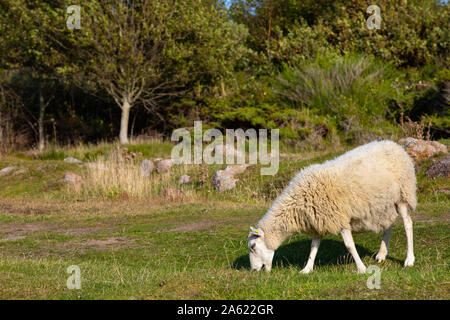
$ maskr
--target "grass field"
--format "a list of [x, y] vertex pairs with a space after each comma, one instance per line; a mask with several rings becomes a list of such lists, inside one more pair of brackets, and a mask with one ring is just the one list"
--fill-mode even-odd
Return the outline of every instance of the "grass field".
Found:
[[[75, 155], [84, 161], [91, 160], [110, 148], [106, 146], [72, 150], [54, 150], [39, 159], [31, 159], [17, 154], [0, 158], [0, 169], [14, 164], [21, 170], [0, 178], [0, 299], [368, 299], [450, 299], [449, 264], [450, 260], [449, 235], [450, 200], [448, 195], [435, 191], [450, 188], [448, 179], [429, 179], [424, 176], [425, 168], [431, 164], [431, 160], [421, 164], [418, 171], [419, 207], [413, 214], [414, 225], [415, 267], [405, 269], [402, 264], [406, 256], [406, 240], [403, 225], [398, 221], [394, 226], [388, 260], [378, 265], [374, 259], [381, 241], [381, 234], [366, 233], [353, 235], [358, 251], [366, 266], [377, 264], [381, 270], [381, 289], [369, 289], [365, 284], [371, 274], [357, 274], [355, 265], [339, 236], [326, 236], [317, 255], [315, 271], [308, 275], [299, 274], [309, 255], [310, 239], [302, 234], [290, 239], [275, 254], [272, 273], [254, 273], [249, 270], [247, 239], [249, 225], [254, 225], [265, 212], [273, 199], [297, 170], [306, 165], [334, 157], [338, 153], [296, 154], [281, 158], [280, 172], [275, 177], [260, 177], [258, 168], [251, 168], [241, 176], [236, 190], [217, 194], [208, 183], [197, 183], [187, 186], [179, 199], [169, 199], [156, 191], [149, 197], [130, 197], [123, 194], [86, 194], [74, 192], [60, 180], [65, 171], [81, 173], [86, 169], [62, 161], [66, 156]], [[147, 157], [169, 157], [170, 149], [167, 145], [149, 145], [129, 146]], [[81, 273], [81, 290], [69, 290], [65, 284], [69, 276], [66, 269], [72, 265], [79, 266]], [[176, 185], [176, 178], [184, 170], [195, 176], [201, 169], [186, 167], [176, 169], [164, 180], [167, 185]], [[205, 174], [209, 177], [216, 168], [210, 167]]]

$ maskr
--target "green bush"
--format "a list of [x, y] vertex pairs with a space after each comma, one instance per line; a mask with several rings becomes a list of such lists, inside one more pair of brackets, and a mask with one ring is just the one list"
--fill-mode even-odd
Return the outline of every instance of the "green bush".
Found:
[[340, 55], [332, 53], [325, 53], [317, 56], [314, 60], [294, 69], [287, 68], [279, 75], [275, 91], [285, 103], [298, 110], [307, 111], [310, 116], [319, 116], [321, 120], [327, 119], [326, 125], [339, 129], [346, 140], [353, 140], [364, 131], [377, 135], [384, 135], [393, 129], [387, 121], [388, 110], [391, 103], [402, 97], [402, 93], [397, 90], [396, 83], [400, 74], [392, 67], [382, 64], [371, 58], [360, 55]]
[[[363, 52], [401, 67], [421, 67], [440, 61], [450, 64], [449, 45], [450, 31], [449, 26], [450, 6], [442, 1], [432, 0], [378, 0], [374, 3], [364, 0], [340, 0], [276, 1], [272, 2], [256, 0], [251, 2], [255, 5], [240, 8], [234, 7], [232, 11], [238, 20], [247, 25], [250, 33], [250, 45], [266, 54], [267, 58], [260, 63], [266, 63], [295, 65], [305, 59], [314, 57], [319, 48], [332, 48], [345, 52]], [[367, 20], [371, 14], [365, 12], [371, 3], [379, 6], [381, 19], [380, 29], [368, 29]], [[270, 16], [273, 30], [268, 38], [267, 23]]]
[[343, 55], [331, 50], [319, 50], [313, 59], [306, 60], [297, 67], [286, 66], [278, 77], [261, 76], [257, 79], [242, 79], [238, 84], [238, 88], [226, 97], [218, 97], [207, 99], [202, 113], [203, 117], [210, 120], [210, 125], [221, 128], [256, 128], [279, 129], [284, 142], [293, 142], [295, 146], [318, 149], [339, 143], [339, 136], [344, 142], [359, 143], [382, 137], [391, 137], [398, 132], [395, 121], [395, 113], [400, 109], [399, 105], [406, 103], [404, 78], [394, 67], [366, 56], [358, 55]]
[[381, 22], [380, 29], [369, 30], [365, 24], [369, 16], [365, 11], [367, 7], [367, 1], [357, 0], [351, 6], [341, 8], [338, 19], [332, 19], [329, 23], [333, 31], [329, 36], [329, 42], [341, 49], [372, 54], [378, 58], [401, 67], [420, 67], [439, 61], [450, 63], [449, 48], [449, 27], [450, 5], [434, 0], [398, 0], [394, 1], [381, 0], [376, 3], [381, 8]]

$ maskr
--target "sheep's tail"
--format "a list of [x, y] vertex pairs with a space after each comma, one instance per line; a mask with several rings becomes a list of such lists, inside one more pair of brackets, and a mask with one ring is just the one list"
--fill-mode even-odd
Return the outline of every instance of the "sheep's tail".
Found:
[[417, 181], [416, 183], [416, 178], [414, 165], [412, 160], [408, 155], [408, 162], [402, 175], [401, 176], [400, 190], [401, 202], [405, 202], [409, 206], [409, 210], [414, 211], [417, 206], [416, 187]]
[[415, 192], [407, 191], [406, 191], [402, 189], [401, 192], [402, 203], [403, 202], [404, 202], [409, 205], [408, 206], [410, 211], [414, 211], [416, 209], [417, 205], [417, 200]]

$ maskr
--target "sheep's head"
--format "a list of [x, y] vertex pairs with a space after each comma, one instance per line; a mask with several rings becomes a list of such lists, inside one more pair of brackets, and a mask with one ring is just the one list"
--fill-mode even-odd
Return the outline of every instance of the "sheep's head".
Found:
[[250, 227], [250, 233], [248, 239], [249, 256], [250, 260], [251, 269], [256, 271], [260, 271], [262, 269], [269, 273], [272, 267], [272, 262], [274, 254], [274, 251], [267, 248], [264, 237], [264, 232], [260, 229]]

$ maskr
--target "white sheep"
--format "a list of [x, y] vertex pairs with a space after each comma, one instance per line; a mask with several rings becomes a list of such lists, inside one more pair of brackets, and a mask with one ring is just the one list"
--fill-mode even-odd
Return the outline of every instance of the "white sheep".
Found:
[[351, 232], [371, 231], [376, 232], [384, 231], [380, 248], [375, 260], [379, 262], [384, 261], [387, 254], [392, 226], [398, 215], [402, 216], [407, 238], [407, 255], [404, 266], [413, 266], [414, 262], [412, 221], [407, 210], [414, 210], [417, 204], [416, 195], [416, 179], [413, 161], [401, 146], [391, 141], [377, 141], [358, 147], [334, 159], [321, 164], [315, 164], [303, 169], [296, 175], [258, 223], [257, 228], [252, 228], [248, 238], [249, 256], [252, 269], [258, 271], [262, 269], [268, 272], [271, 270], [274, 252], [285, 240], [295, 234], [300, 233], [311, 235], [313, 239], [309, 259], [301, 273], [310, 273], [313, 269], [315, 257], [319, 247], [321, 237], [326, 234], [341, 234], [347, 248], [355, 260], [359, 273], [363, 273], [367, 270], [357, 253]]

